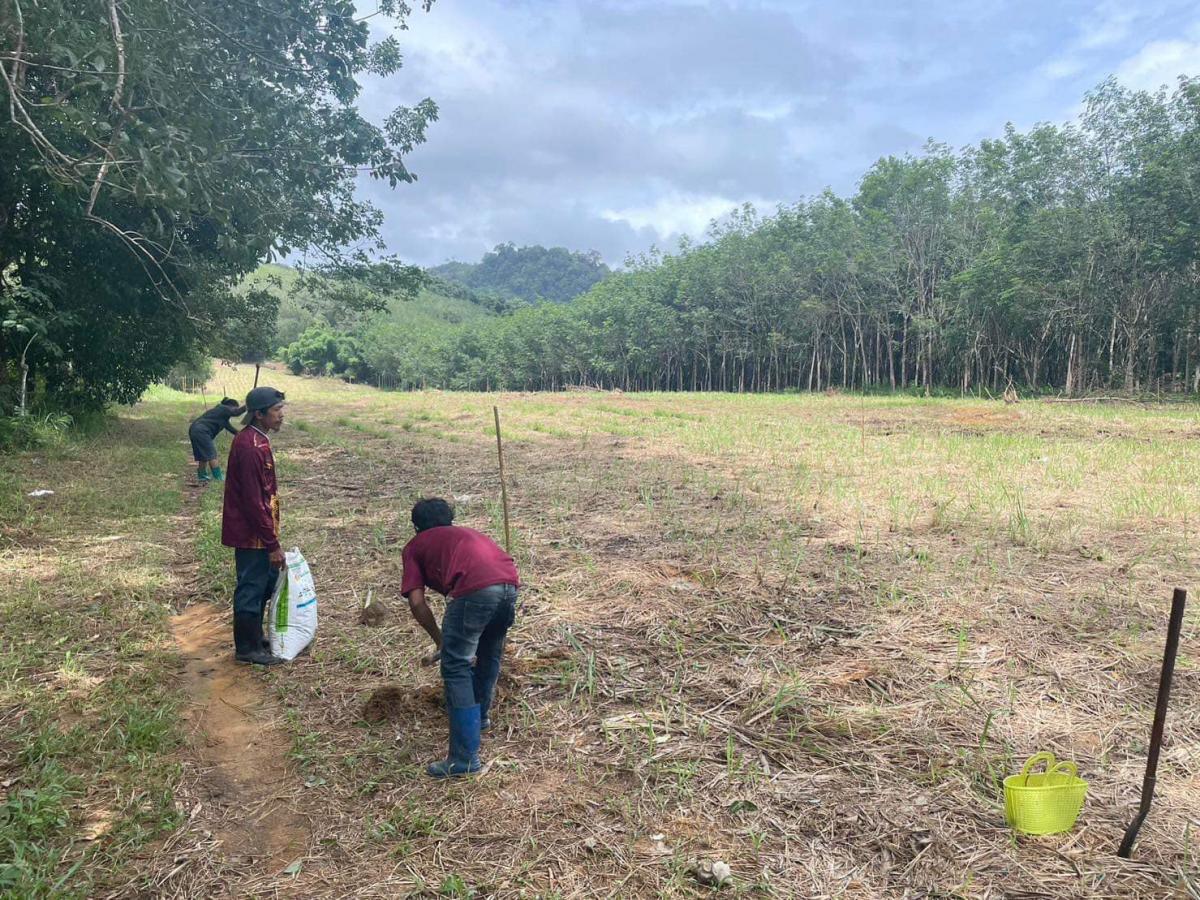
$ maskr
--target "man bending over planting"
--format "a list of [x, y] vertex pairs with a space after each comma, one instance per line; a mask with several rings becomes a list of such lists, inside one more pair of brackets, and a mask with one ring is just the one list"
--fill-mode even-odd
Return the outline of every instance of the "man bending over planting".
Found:
[[245, 408], [238, 405], [237, 401], [230, 398], [223, 398], [220, 403], [190, 422], [188, 434], [197, 466], [197, 478], [199, 482], [209, 482], [210, 476], [206, 469], [211, 469], [211, 480], [220, 481], [224, 478], [219, 463], [215, 440], [221, 430], [226, 430], [235, 436], [239, 433], [230, 425], [230, 419], [245, 412]]
[[[427, 767], [428, 775], [439, 778], [470, 774], [479, 771], [480, 733], [490, 727], [489, 712], [500, 669], [507, 630], [513, 625], [519, 580], [514, 561], [489, 537], [470, 528], [453, 525], [453, 510], [445, 500], [435, 497], [417, 502], [410, 517], [417, 533], [404, 548], [401, 592], [408, 600], [411, 613], [439, 648], [450, 732], [448, 757]], [[447, 599], [441, 630], [427, 604], [424, 591], [427, 586], [444, 595]]]
[[234, 549], [237, 583], [233, 600], [235, 657], [238, 662], [272, 665], [283, 661], [271, 654], [263, 636], [263, 613], [286, 559], [279, 542], [279, 511], [275, 462], [268, 432], [278, 432], [283, 422], [283, 393], [271, 387], [256, 387], [247, 396], [245, 426], [233, 441], [230, 452], [223, 502], [222, 543]]

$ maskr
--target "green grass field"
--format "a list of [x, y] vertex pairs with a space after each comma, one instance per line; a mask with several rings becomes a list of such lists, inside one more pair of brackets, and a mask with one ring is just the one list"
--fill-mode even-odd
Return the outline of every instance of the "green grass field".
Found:
[[[302, 547], [317, 579], [322, 629], [311, 656], [267, 673], [238, 672], [256, 692], [289, 774], [268, 811], [303, 828], [307, 848], [288, 870], [222, 842], [240, 812], [199, 796], [209, 771], [181, 723], [188, 693], [175, 679], [169, 615], [184, 596], [226, 603], [232, 566], [218, 539], [219, 491], [187, 488], [186, 419], [200, 411], [197, 398], [157, 389], [104, 435], [0, 463], [0, 673], [0, 893], [16, 896], [162, 895], [610, 897], [707, 895], [689, 872], [694, 860], [723, 858], [735, 873], [726, 895], [793, 897], [1178, 897], [1199, 892], [1197, 605], [1187, 617], [1155, 807], [1131, 864], [1114, 852], [1138, 799], [1171, 588], [1195, 585], [1200, 431], [1192, 405], [1002, 403], [839, 396], [392, 393], [265, 370], [262, 379], [288, 392], [287, 422], [278, 438], [285, 544]], [[445, 785], [423, 779], [422, 765], [445, 750], [436, 674], [416, 664], [427, 648], [396, 593], [409, 507], [424, 494], [453, 498], [462, 523], [502, 535], [491, 405], [501, 407], [516, 555], [526, 586], [481, 779]], [[997, 781], [1045, 749], [1077, 761], [1091, 789], [1075, 831], [1045, 838], [1015, 837], [1004, 825]], [[382, 685], [397, 688], [400, 702], [386, 723], [365, 722], [363, 704]], [[254, 371], [219, 369], [212, 383], [235, 395], [249, 386]], [[381, 628], [358, 623], [367, 592], [392, 612]], [[55, 489], [53, 498], [27, 498], [35, 486]]]

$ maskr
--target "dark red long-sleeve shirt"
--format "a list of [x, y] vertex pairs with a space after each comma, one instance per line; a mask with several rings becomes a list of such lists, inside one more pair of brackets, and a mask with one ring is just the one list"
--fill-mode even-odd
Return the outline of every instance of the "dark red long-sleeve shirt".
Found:
[[262, 549], [273, 551], [279, 549], [279, 510], [275, 464], [270, 441], [264, 433], [251, 426], [240, 431], [232, 442], [228, 460], [223, 502], [222, 542], [225, 546], [243, 549]]

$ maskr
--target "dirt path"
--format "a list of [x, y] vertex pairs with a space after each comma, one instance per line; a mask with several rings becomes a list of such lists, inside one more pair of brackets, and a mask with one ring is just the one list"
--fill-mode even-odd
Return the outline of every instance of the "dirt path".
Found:
[[309, 829], [288, 803], [291, 784], [294, 788], [295, 777], [286, 764], [287, 740], [271, 724], [275, 711], [248, 669], [233, 662], [228, 617], [206, 603], [190, 605], [172, 621], [172, 629], [184, 660], [183, 680], [190, 702], [187, 716], [189, 723], [189, 743], [198, 766], [205, 770], [204, 784], [209, 804], [225, 813], [211, 823], [229, 858], [240, 857], [265, 874], [277, 874], [305, 852]]
[[[226, 608], [201, 595], [180, 599], [180, 611], [171, 619], [171, 629], [181, 656], [180, 686], [187, 698], [184, 796], [190, 811], [187, 833], [206, 847], [205, 871], [183, 871], [170, 887], [186, 896], [201, 888], [207, 896], [240, 895], [265, 891], [292, 896], [299, 887], [290, 866], [305, 857], [311, 837], [309, 822], [297, 806], [300, 780], [288, 761], [289, 738], [275, 722], [279, 710], [252, 667], [236, 664], [233, 658], [230, 617]], [[178, 552], [183, 570], [195, 568], [195, 551], [191, 538], [199, 512], [199, 492], [190, 489], [186, 498]]]

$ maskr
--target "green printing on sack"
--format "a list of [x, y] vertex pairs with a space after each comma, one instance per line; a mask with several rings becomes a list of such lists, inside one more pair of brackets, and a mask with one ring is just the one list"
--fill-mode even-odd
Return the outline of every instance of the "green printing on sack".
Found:
[[289, 581], [286, 572], [280, 575], [284, 579], [279, 595], [275, 619], [275, 627], [276, 631], [285, 631], [288, 627], [289, 609], [290, 605], [289, 598]]

